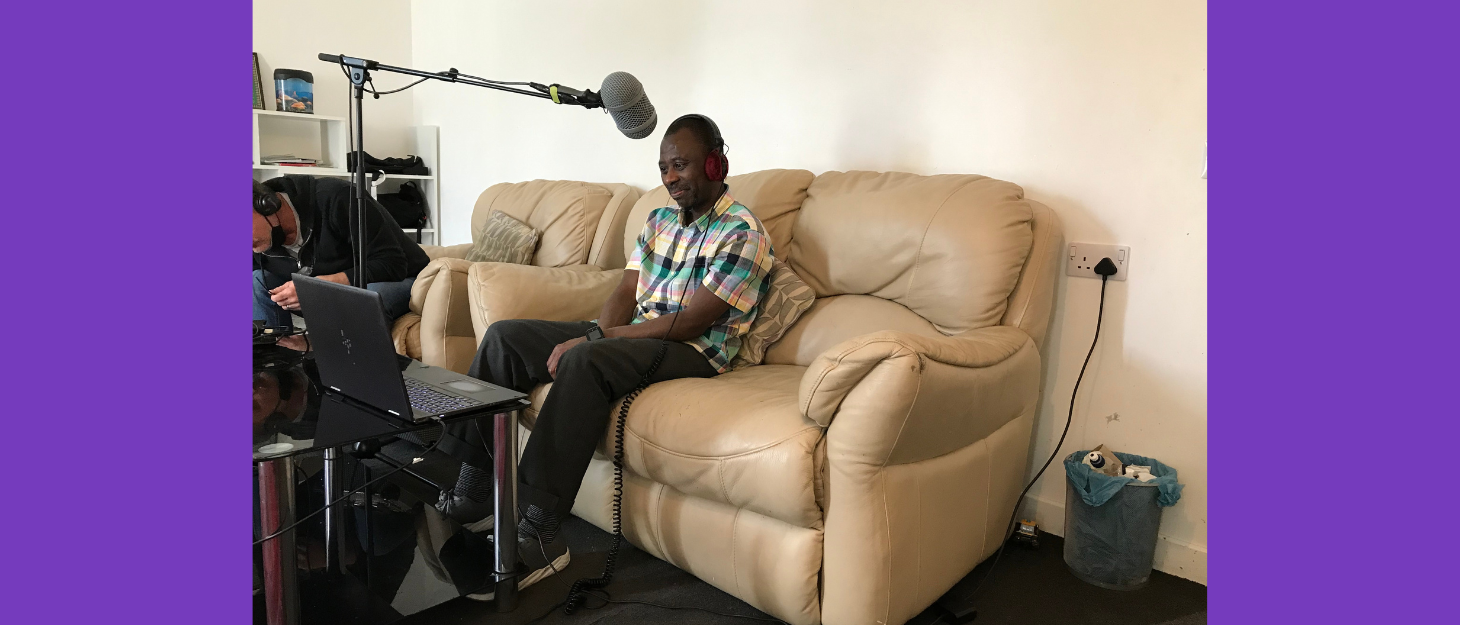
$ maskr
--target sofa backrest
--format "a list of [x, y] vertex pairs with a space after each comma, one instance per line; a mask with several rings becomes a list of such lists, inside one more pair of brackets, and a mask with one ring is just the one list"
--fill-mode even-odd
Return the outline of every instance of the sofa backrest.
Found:
[[[766, 353], [765, 363], [807, 365], [821, 353], [848, 338], [881, 330], [896, 330], [929, 336], [943, 336], [994, 325], [1020, 326], [1041, 347], [1049, 321], [1063, 240], [1059, 220], [1045, 205], [1024, 198], [1021, 187], [979, 175], [921, 176], [907, 173], [831, 172], [816, 177], [806, 170], [766, 170], [727, 178], [731, 194], [756, 214], [770, 233], [777, 258], [787, 261], [819, 296], [812, 308]], [[662, 186], [641, 195], [622, 226], [623, 256], [614, 267], [623, 266], [650, 211], [673, 203]]]
[[[808, 365], [820, 353], [842, 341], [868, 332], [890, 329], [928, 335], [950, 335], [1003, 323], [1011, 305], [1019, 309], [1016, 326], [1036, 322], [1033, 309], [1041, 305], [1040, 290], [1052, 292], [1052, 286], [1028, 280], [1023, 291], [1015, 292], [1034, 247], [1036, 212], [1048, 210], [1025, 199], [1019, 186], [979, 175], [922, 176], [895, 172], [827, 172], [813, 180], [793, 228], [790, 249], [783, 257], [819, 297], [815, 305], [766, 355], [765, 363]], [[1041, 234], [1059, 233], [1056, 225]]]
[[[731, 196], [744, 205], [761, 221], [769, 233], [776, 257], [784, 259], [789, 248], [792, 230], [798, 212], [807, 196], [807, 189], [815, 177], [810, 171], [777, 169], [761, 171], [728, 177], [726, 181]], [[628, 217], [623, 230], [623, 259], [616, 267], [624, 266], [651, 211], [658, 208], [675, 204], [662, 185], [639, 197]]]
[[532, 264], [543, 267], [559, 267], [588, 263], [607, 269], [622, 267], [624, 263], [619, 246], [605, 243], [617, 240], [628, 212], [639, 196], [639, 192], [626, 184], [601, 184], [573, 181], [534, 180], [529, 182], [496, 184], [488, 188], [479, 196], [473, 211], [471, 226], [474, 240], [492, 211], [499, 211], [523, 222], [540, 232], [539, 245]]

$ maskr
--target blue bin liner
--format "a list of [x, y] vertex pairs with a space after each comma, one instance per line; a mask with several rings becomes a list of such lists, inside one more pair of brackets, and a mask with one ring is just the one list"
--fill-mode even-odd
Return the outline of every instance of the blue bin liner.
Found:
[[[1099, 506], [1105, 503], [1125, 486], [1133, 482], [1142, 484], [1133, 478], [1108, 476], [1083, 463], [1084, 458], [1091, 450], [1073, 452], [1064, 462], [1068, 479], [1072, 487], [1078, 492], [1085, 503], [1092, 506]], [[1178, 481], [1177, 471], [1155, 459], [1128, 453], [1112, 452], [1123, 464], [1150, 466], [1151, 472], [1157, 479], [1143, 484], [1154, 485], [1158, 490], [1157, 504], [1162, 507], [1172, 506], [1179, 501], [1183, 486]]]

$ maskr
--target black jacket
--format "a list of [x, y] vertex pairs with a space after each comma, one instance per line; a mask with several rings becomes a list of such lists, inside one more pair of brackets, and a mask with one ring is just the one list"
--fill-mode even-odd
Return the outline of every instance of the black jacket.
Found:
[[[354, 284], [354, 256], [351, 244], [350, 211], [354, 184], [344, 180], [306, 175], [288, 175], [262, 183], [275, 191], [287, 194], [309, 236], [300, 251], [301, 264], [312, 267], [311, 275], [317, 276], [345, 272]], [[367, 249], [364, 283], [400, 281], [417, 275], [429, 262], [427, 254], [403, 232], [380, 204], [367, 196], [366, 233]]]

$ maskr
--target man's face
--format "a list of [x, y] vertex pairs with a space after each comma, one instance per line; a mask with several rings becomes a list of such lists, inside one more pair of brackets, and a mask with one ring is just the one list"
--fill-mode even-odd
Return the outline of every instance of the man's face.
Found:
[[297, 236], [297, 228], [292, 207], [285, 197], [280, 194], [281, 209], [272, 216], [266, 217], [253, 210], [252, 248], [255, 253], [263, 253], [272, 247], [272, 240], [271, 231], [274, 224], [279, 224], [284, 227], [286, 234], [286, 243], [292, 244]]
[[704, 169], [708, 149], [686, 128], [676, 133], [665, 137], [661, 143], [661, 153], [659, 161], [662, 182], [672, 197], [682, 209], [704, 209], [706, 204], [714, 199], [710, 194], [715, 191], [715, 183], [706, 176]]

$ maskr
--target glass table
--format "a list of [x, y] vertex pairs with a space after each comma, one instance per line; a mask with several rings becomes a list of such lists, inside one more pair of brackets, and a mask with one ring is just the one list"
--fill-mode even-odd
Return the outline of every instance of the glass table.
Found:
[[[256, 476], [254, 537], [255, 545], [255, 621], [273, 624], [341, 622], [389, 622], [459, 596], [492, 594], [498, 611], [509, 611], [517, 605], [515, 499], [518, 412], [529, 404], [523, 396], [443, 419], [413, 422], [350, 400], [322, 387], [312, 357], [272, 344], [255, 344], [253, 364], [253, 457]], [[474, 420], [478, 428], [489, 422], [494, 481], [494, 512], [490, 538], [484, 537], [487, 527], [464, 527], [436, 511], [433, 505], [443, 486], [455, 481], [460, 462], [433, 449], [449, 424]]]

